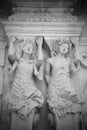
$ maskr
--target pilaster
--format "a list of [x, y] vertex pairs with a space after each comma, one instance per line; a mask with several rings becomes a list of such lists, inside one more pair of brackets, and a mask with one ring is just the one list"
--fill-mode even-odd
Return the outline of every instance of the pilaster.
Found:
[[5, 59], [5, 51], [6, 43], [7, 41], [5, 40], [7, 40], [6, 37], [5, 31], [3, 26], [0, 22], [0, 127], [1, 125], [1, 114], [2, 100], [3, 93], [4, 83], [4, 73]]

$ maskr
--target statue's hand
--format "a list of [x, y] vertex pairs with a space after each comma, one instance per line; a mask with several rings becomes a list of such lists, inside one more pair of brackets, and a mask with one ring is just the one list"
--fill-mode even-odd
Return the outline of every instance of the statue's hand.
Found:
[[38, 46], [42, 45], [43, 43], [43, 37], [42, 36], [38, 36], [37, 38], [36, 36], [36, 42]]

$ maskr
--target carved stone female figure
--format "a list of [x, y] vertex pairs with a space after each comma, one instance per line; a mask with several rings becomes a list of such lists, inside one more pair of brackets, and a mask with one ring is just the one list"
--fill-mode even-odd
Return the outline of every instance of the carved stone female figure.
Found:
[[[79, 112], [81, 111], [81, 107], [79, 103], [78, 102], [80, 97], [79, 93], [75, 90], [75, 85], [72, 81], [71, 83], [72, 77], [73, 74], [74, 76], [77, 71], [78, 73], [79, 68], [79, 64], [78, 60], [74, 63], [69, 57], [70, 52], [71, 48], [71, 42], [69, 41], [64, 40], [62, 41], [58, 41], [58, 42], [57, 50], [58, 54], [54, 54], [54, 56], [53, 57], [48, 59], [47, 62], [47, 73], [46, 77], [48, 82], [48, 95], [47, 100], [50, 110], [55, 116], [56, 129], [59, 130], [71, 130], [73, 129], [78, 130], [79, 128], [78, 122], [79, 118]], [[52, 122], [52, 115], [50, 114], [48, 114], [48, 119], [49, 117]], [[50, 76], [49, 74], [50, 72]]]
[[[14, 130], [21, 129], [32, 130], [33, 117], [30, 115], [34, 114], [36, 106], [37, 107], [41, 107], [43, 103], [43, 97], [41, 93], [36, 87], [34, 82], [33, 75], [34, 75], [41, 79], [41, 72], [43, 68], [43, 66], [41, 66], [39, 70], [37, 69], [36, 64], [36, 60], [33, 58], [36, 54], [36, 50], [35, 43], [34, 43], [29, 39], [23, 44], [22, 45], [22, 54], [20, 58], [14, 62], [14, 63], [9, 72], [11, 75], [14, 71], [15, 73], [15, 75], [14, 80], [12, 84], [11, 91], [7, 93], [6, 97], [5, 98], [5, 104], [9, 110], [15, 113], [14, 115], [13, 116], [13, 117], [15, 121], [14, 125], [11, 126], [11, 129]], [[18, 119], [21, 118], [20, 122], [17, 122], [17, 118]], [[26, 119], [30, 117], [30, 122]], [[16, 119], [16, 117], [15, 114], [17, 114], [18, 115]], [[23, 123], [25, 123], [25, 124], [23, 127]], [[23, 119], [25, 120], [22, 120]]]

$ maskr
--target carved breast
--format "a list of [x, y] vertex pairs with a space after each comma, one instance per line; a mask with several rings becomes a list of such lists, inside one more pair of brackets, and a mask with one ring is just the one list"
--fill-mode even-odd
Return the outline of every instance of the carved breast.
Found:
[[27, 60], [23, 61], [21, 60], [18, 66], [18, 70], [17, 74], [19, 74], [22, 78], [22, 75], [24, 79], [25, 77], [25, 79], [31, 77], [31, 75], [33, 71], [33, 62], [25, 61]]

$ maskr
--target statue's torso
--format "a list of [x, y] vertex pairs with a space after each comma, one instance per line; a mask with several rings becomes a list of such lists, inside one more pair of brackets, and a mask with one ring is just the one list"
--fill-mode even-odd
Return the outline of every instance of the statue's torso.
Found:
[[29, 88], [35, 88], [35, 86], [33, 76], [33, 69], [34, 65], [33, 67], [33, 61], [27, 61], [23, 59], [21, 59], [18, 64], [18, 66], [16, 72], [15, 78], [13, 83], [12, 88], [13, 94], [14, 92], [17, 96], [17, 93], [20, 93], [21, 97], [22, 95], [23, 94], [27, 92]]
[[63, 92], [65, 90], [71, 93], [74, 93], [74, 90], [71, 85], [70, 80], [70, 59], [68, 58], [64, 58], [62, 59], [61, 57], [61, 59], [57, 57], [57, 58], [52, 59], [52, 76], [50, 80], [50, 87], [54, 89], [57, 89], [58, 92], [60, 88], [61, 92]]
[[[52, 66], [52, 76], [50, 80], [48, 91], [48, 98], [49, 96], [48, 100], [49, 104], [51, 107], [59, 109], [59, 110], [63, 108], [64, 109], [65, 107], [65, 109], [72, 105], [73, 102], [71, 100], [67, 99], [66, 98], [67, 95], [75, 95], [76, 93], [74, 87], [72, 87], [70, 79], [70, 59], [68, 58], [59, 59], [55, 57], [56, 58], [50, 59], [49, 63], [50, 62]], [[62, 96], [63, 94], [63, 98]]]

